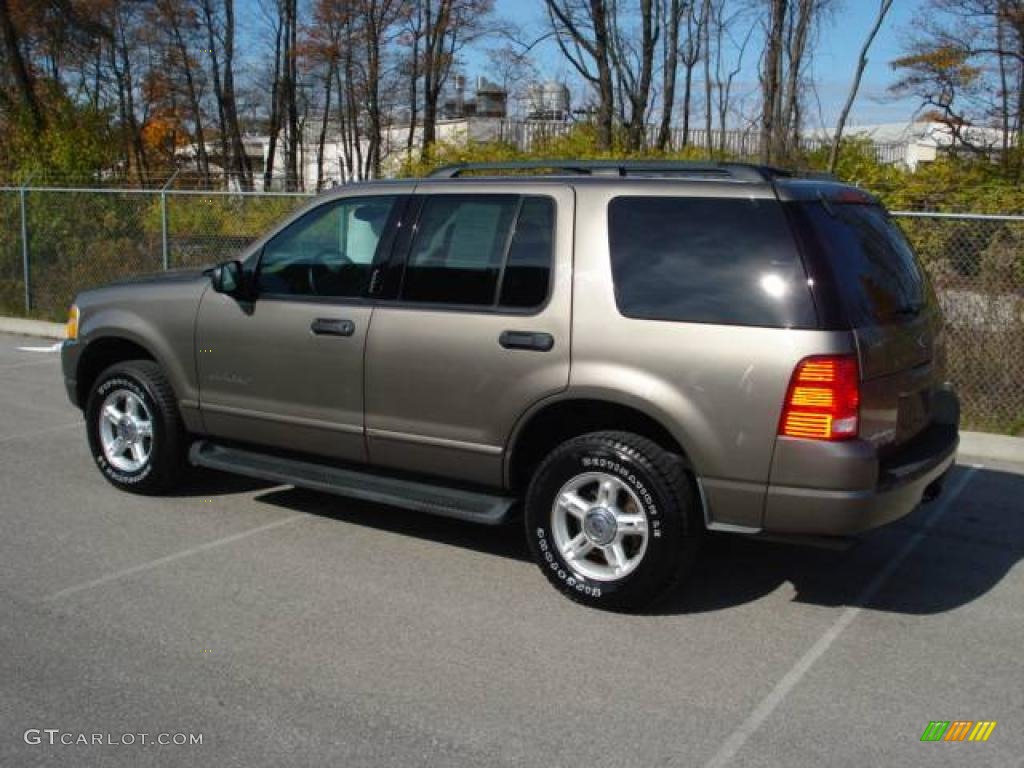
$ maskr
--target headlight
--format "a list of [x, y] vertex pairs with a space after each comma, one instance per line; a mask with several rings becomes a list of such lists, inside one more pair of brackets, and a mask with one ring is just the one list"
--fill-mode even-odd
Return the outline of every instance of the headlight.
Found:
[[65, 330], [65, 337], [69, 340], [75, 340], [78, 336], [80, 312], [77, 306], [72, 304], [70, 308]]

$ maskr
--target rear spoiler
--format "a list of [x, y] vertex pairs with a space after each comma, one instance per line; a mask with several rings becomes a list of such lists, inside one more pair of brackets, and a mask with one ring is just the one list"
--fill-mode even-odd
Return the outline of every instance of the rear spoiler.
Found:
[[811, 178], [779, 178], [774, 184], [778, 198], [783, 202], [820, 201], [843, 204], [881, 205], [880, 200], [869, 192], [854, 186], [836, 181]]

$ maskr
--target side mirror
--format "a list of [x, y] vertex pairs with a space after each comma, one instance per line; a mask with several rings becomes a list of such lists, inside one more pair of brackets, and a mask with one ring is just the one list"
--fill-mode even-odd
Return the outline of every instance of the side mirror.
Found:
[[218, 292], [238, 298], [248, 298], [248, 293], [244, 271], [241, 263], [236, 260], [223, 262], [215, 267], [209, 272], [213, 289]]

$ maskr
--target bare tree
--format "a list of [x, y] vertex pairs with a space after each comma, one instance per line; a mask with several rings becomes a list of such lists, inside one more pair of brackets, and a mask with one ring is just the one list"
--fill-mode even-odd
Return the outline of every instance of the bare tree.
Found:
[[108, 47], [108, 61], [117, 92], [119, 118], [122, 131], [126, 134], [131, 149], [130, 163], [140, 181], [147, 183], [149, 176], [149, 164], [142, 131], [146, 118], [146, 110], [136, 111], [136, 92], [138, 84], [133, 64], [136, 59], [136, 43], [141, 38], [138, 34], [139, 20], [139, 9], [115, 4], [111, 9], [108, 24], [110, 43]]
[[4, 52], [12, 78], [15, 83], [22, 105], [29, 115], [36, 130], [41, 131], [46, 125], [35, 89], [33, 78], [22, 53], [19, 33], [14, 23], [8, 4], [8, 0], [0, 0], [0, 31], [3, 35]]
[[671, 138], [671, 131], [675, 101], [679, 54], [679, 35], [682, 19], [688, 0], [659, 0], [659, 11], [663, 30], [662, 61], [662, 94], [661, 117], [656, 142], [657, 148], [662, 151], [668, 148]]
[[712, 127], [713, 116], [712, 95], [713, 84], [711, 74], [711, 37], [710, 33], [713, 7], [713, 0], [704, 0], [702, 16], [704, 20], [703, 25], [702, 45], [703, 53], [703, 74], [705, 98], [704, 114], [705, 120], [705, 147], [709, 156], [714, 150]]
[[270, 99], [269, 104], [267, 129], [268, 135], [268, 145], [263, 177], [263, 188], [268, 189], [272, 187], [277, 151], [277, 147], [282, 121], [282, 96], [281, 81], [283, 65], [282, 56], [284, 46], [283, 41], [285, 30], [282, 17], [282, 0], [274, 0], [274, 11], [267, 14], [273, 36], [272, 57], [268, 87]]
[[180, 69], [185, 81], [185, 92], [192, 116], [194, 128], [192, 137], [196, 148], [196, 160], [199, 172], [207, 182], [210, 174], [204, 127], [204, 115], [201, 103], [201, 93], [195, 70], [195, 63], [190, 51], [195, 49], [194, 38], [198, 30], [195, 17], [190, 8], [179, 3], [168, 0], [160, 0], [155, 5], [157, 23], [165, 26], [169, 34], [169, 48], [176, 52], [175, 63]]
[[626, 149], [634, 151], [642, 148], [645, 138], [647, 110], [650, 99], [654, 68], [654, 53], [660, 33], [659, 19], [655, 15], [652, 0], [639, 0], [639, 40], [635, 41], [634, 30], [627, 28], [622, 19], [616, 1], [612, 0], [610, 33], [611, 43], [611, 56], [617, 81], [617, 89], [622, 97], [620, 107], [624, 112], [628, 104], [629, 110], [624, 119], [626, 131]]
[[784, 69], [786, 77], [781, 99], [777, 103], [775, 142], [774, 155], [778, 158], [789, 157], [799, 145], [799, 138], [802, 125], [802, 81], [812, 28], [816, 15], [826, 0], [791, 0], [784, 47], [785, 63]]
[[424, 34], [424, 11], [423, 4], [416, 2], [405, 16], [405, 26], [402, 37], [407, 45], [411, 44], [411, 52], [405, 63], [408, 88], [407, 106], [409, 113], [409, 127], [406, 140], [406, 151], [410, 156], [415, 140], [419, 109], [419, 92], [418, 87], [422, 71], [420, 58]]
[[760, 158], [763, 163], [777, 162], [785, 159], [799, 147], [802, 124], [806, 69], [813, 50], [812, 40], [818, 22], [833, 0], [769, 0], [770, 12], [767, 24], [761, 78], [762, 101], [760, 127]]
[[762, 75], [762, 110], [760, 140], [760, 161], [767, 165], [772, 159], [779, 114], [782, 68], [783, 36], [789, 0], [771, 0], [770, 12]]
[[613, 145], [613, 127], [615, 111], [615, 89], [613, 77], [611, 17], [607, 0], [545, 0], [549, 20], [557, 43], [562, 53], [583, 79], [596, 91], [598, 100], [596, 118], [598, 134], [598, 144], [601, 149], [610, 149]]
[[424, 157], [429, 155], [430, 148], [436, 140], [436, 128], [440, 98], [459, 53], [463, 47], [486, 32], [486, 25], [493, 8], [493, 0], [416, 0], [422, 4], [424, 32], [422, 60], [423, 94], [423, 118], [422, 149]]
[[890, 89], [896, 94], [918, 96], [927, 116], [945, 124], [949, 132], [954, 150], [962, 148], [975, 153], [994, 154], [990, 141], [971, 129], [976, 124], [998, 125], [1001, 130], [998, 149], [1003, 165], [1013, 169], [1018, 179], [1024, 176], [1024, 9], [1022, 0], [929, 0], [905, 54], [892, 63], [902, 77]]
[[684, 68], [682, 131], [681, 146], [688, 146], [692, 103], [693, 73], [703, 54], [704, 28], [708, 21], [707, 12], [709, 8], [709, 0], [691, 0], [687, 3], [685, 13], [686, 37], [679, 51], [680, 60]]
[[395, 32], [395, 27], [402, 12], [402, 5], [396, 0], [361, 0], [357, 3], [364, 53], [364, 89], [366, 97], [366, 112], [368, 127], [367, 176], [379, 177], [381, 172], [382, 121], [381, 86], [383, 75], [383, 53]]
[[283, 41], [282, 62], [281, 98], [284, 105], [286, 134], [285, 139], [285, 184], [287, 189], [292, 190], [300, 188], [299, 161], [299, 148], [301, 139], [297, 96], [298, 82], [297, 57], [297, 35], [298, 31], [297, 0], [280, 0], [282, 11], [282, 37]]
[[487, 51], [488, 65], [486, 70], [489, 78], [493, 79], [506, 94], [510, 105], [509, 113], [514, 109], [511, 105], [520, 102], [525, 94], [525, 86], [539, 78], [539, 72], [528, 52], [507, 44]]
[[875, 20], [860, 50], [857, 67], [849, 92], [837, 120], [829, 156], [829, 171], [834, 173], [838, 161], [843, 131], [859, 89], [863, 73], [868, 63], [868, 54], [872, 44], [884, 21], [892, 5], [893, 0], [880, 0], [879, 7]]
[[238, 113], [235, 84], [234, 67], [235, 23], [234, 0], [223, 0], [224, 14], [225, 19], [222, 44], [223, 55], [222, 74], [223, 85], [220, 96], [223, 107], [225, 126], [228, 132], [231, 149], [233, 170], [238, 174], [243, 188], [251, 190], [253, 183], [253, 173], [250, 160], [245, 150]]
[[[742, 70], [745, 53], [756, 26], [756, 21], [749, 25], [742, 42], [737, 43], [732, 37], [730, 30], [743, 14], [742, 10], [726, 15], [727, 4], [721, 1], [717, 6], [713, 20], [715, 31], [715, 51], [714, 82], [719, 129], [720, 129], [718, 151], [724, 153], [726, 149], [727, 125], [734, 81]], [[732, 66], [726, 70], [724, 50], [726, 37], [731, 41], [735, 54]]]
[[333, 22], [334, 4], [328, 0], [321, 0], [313, 8], [313, 23], [308, 31], [309, 38], [306, 42], [306, 53], [311, 70], [317, 70], [322, 83], [323, 95], [321, 120], [317, 141], [317, 167], [316, 190], [321, 191], [325, 181], [325, 155], [328, 131], [331, 121], [332, 98], [334, 94], [335, 71], [338, 63], [339, 50], [336, 26]]

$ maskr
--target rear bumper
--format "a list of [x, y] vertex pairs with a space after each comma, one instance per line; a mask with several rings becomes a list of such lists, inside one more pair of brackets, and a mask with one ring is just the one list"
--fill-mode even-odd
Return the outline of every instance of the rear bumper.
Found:
[[[874, 456], [874, 447], [860, 442], [831, 444], [828, 461], [847, 468], [846, 479], [873, 480], [866, 488], [810, 488], [797, 485], [772, 484], [768, 487], [763, 528], [768, 532], [830, 536], [850, 535], [891, 522], [911, 512], [922, 500], [927, 489], [941, 479], [953, 465], [959, 440], [956, 423], [950, 424], [934, 424], [894, 456], [881, 460]], [[784, 455], [788, 448], [782, 446]]]

